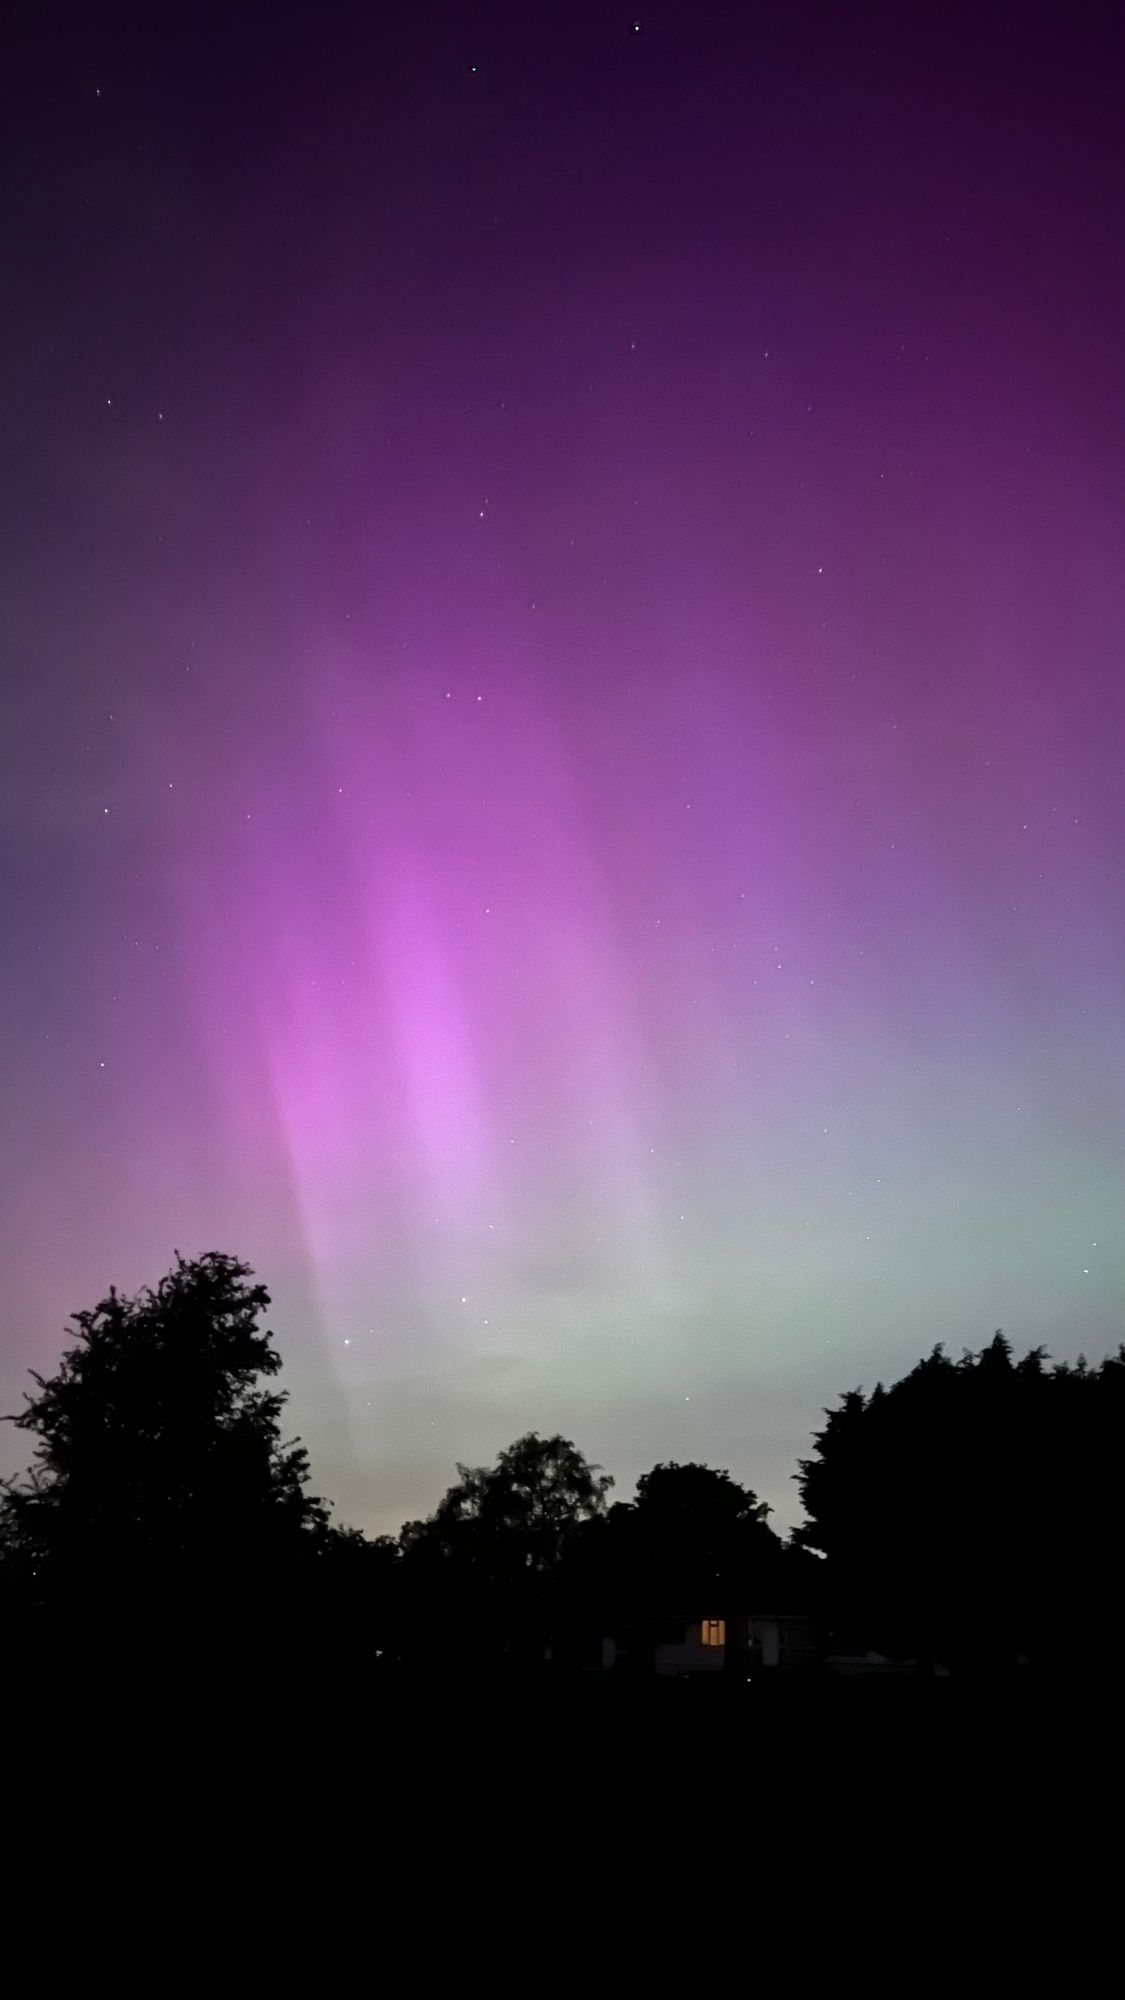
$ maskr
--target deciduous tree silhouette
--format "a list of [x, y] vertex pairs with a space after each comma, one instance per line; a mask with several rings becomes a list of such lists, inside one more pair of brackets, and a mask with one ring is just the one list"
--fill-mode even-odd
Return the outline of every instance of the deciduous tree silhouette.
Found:
[[809, 1556], [789, 1550], [768, 1524], [768, 1506], [724, 1471], [701, 1463], [660, 1463], [639, 1478], [634, 1500], [613, 1506], [604, 1523], [584, 1531], [574, 1544], [568, 1567], [568, 1594], [576, 1619], [599, 1623], [606, 1632], [632, 1623], [652, 1629], [703, 1616], [722, 1617], [727, 1623], [729, 1656], [735, 1665], [735, 1639], [748, 1613], [807, 1608]]
[[74, 1315], [78, 1336], [53, 1377], [33, 1376], [38, 1388], [12, 1421], [36, 1440], [31, 1477], [5, 1484], [1, 1506], [4, 1542], [22, 1611], [40, 1630], [87, 1649], [99, 1638], [137, 1647], [162, 1639], [183, 1646], [269, 1611], [283, 1582], [303, 1559], [323, 1550], [329, 1532], [326, 1506], [307, 1493], [308, 1461], [299, 1440], [284, 1442], [279, 1424], [286, 1393], [258, 1386], [278, 1374], [280, 1358], [258, 1321], [270, 1302], [266, 1288], [235, 1258], [214, 1252], [193, 1262], [181, 1258], [157, 1286], [129, 1300], [113, 1290], [95, 1308]]
[[632, 1510], [636, 1520], [669, 1550], [680, 1546], [692, 1561], [713, 1552], [720, 1560], [731, 1540], [743, 1544], [753, 1540], [763, 1547], [777, 1540], [766, 1524], [770, 1509], [755, 1493], [736, 1482], [727, 1471], [696, 1462], [681, 1463], [661, 1462], [638, 1478]]
[[826, 1585], [841, 1638], [962, 1669], [1032, 1663], [1120, 1670], [1124, 1655], [1118, 1578], [1125, 1523], [1125, 1346], [1095, 1368], [1049, 1364], [1040, 1349], [1017, 1361], [1003, 1336], [954, 1363], [939, 1347], [895, 1385], [844, 1394], [797, 1473], [808, 1520], [786, 1547], [768, 1526], [768, 1509], [726, 1472], [701, 1464], [659, 1463], [640, 1478], [633, 1501], [608, 1507], [613, 1481], [564, 1437], [525, 1434], [485, 1467], [462, 1467], [429, 1521], [408, 1523], [395, 1543], [331, 1527], [325, 1504], [309, 1494], [306, 1452], [280, 1430], [285, 1394], [271, 1386], [281, 1361], [261, 1320], [270, 1298], [245, 1264], [217, 1253], [177, 1264], [156, 1287], [129, 1300], [115, 1292], [75, 1318], [75, 1342], [11, 1420], [35, 1441], [31, 1475], [0, 1485], [0, 1636], [80, 1671], [97, 1659], [201, 1663], [248, 1648], [257, 1663], [315, 1666], [331, 1657], [372, 1674], [378, 1662], [414, 1668], [448, 1654], [456, 1674], [591, 1657], [591, 1643], [621, 1622], [721, 1615], [733, 1633], [748, 1613], [811, 1609]]
[[601, 1519], [613, 1481], [561, 1435], [542, 1438], [533, 1431], [506, 1448], [492, 1467], [458, 1467], [459, 1478], [428, 1521], [407, 1523], [400, 1538], [412, 1588], [409, 1595], [415, 1643], [433, 1657], [441, 1651], [443, 1635], [456, 1630], [464, 1652], [480, 1660], [501, 1659], [518, 1664], [541, 1660], [553, 1647], [558, 1609], [558, 1580], [565, 1552], [582, 1524]]

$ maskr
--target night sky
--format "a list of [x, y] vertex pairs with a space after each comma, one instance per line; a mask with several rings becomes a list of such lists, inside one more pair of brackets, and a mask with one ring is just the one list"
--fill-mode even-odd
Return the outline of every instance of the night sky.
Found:
[[[667, 1456], [724, 1464], [795, 1520], [794, 1462], [837, 1393], [992, 1336], [1097, 1359], [1125, 1333], [1125, 19], [1118, 6], [439, 4], [8, 7], [0, 57], [3, 210], [0, 837], [1, 1408], [17, 1407], [28, 1367], [54, 1368], [68, 1313], [212, 1247], [242, 1255], [270, 1285], [293, 1422], [341, 1519], [390, 1530], [526, 1428], [563, 1429], [620, 1481]], [[0, 1470], [25, 1463], [24, 1440], [2, 1433]]]

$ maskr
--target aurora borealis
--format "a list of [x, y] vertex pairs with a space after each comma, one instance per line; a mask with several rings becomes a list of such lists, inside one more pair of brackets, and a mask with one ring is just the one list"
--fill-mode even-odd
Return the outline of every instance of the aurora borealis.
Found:
[[431, 1506], [452, 1475], [530, 1427], [564, 1430], [620, 1481], [667, 1456], [726, 1465], [793, 1520], [792, 1469], [825, 1402], [904, 1369], [936, 1341], [977, 1347], [1001, 1325], [1015, 1344], [1096, 1357], [1122, 1337], [1125, 1275], [1125, 413], [1120, 20], [1109, 10], [713, 5], [212, 7], [166, 20], [163, 9], [25, 8], [6, 29], [2, 791], [3, 1408], [57, 1355], [67, 1314], [210, 1247], [237, 1252], [269, 1283], [294, 1424], [340, 1517], [383, 1529]]

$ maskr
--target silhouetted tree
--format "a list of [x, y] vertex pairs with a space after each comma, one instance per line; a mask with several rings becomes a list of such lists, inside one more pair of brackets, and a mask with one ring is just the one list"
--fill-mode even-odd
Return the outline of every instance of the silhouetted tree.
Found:
[[614, 1484], [611, 1476], [590, 1465], [574, 1444], [558, 1435], [544, 1439], [532, 1431], [500, 1453], [495, 1467], [474, 1468], [458, 1465], [459, 1481], [446, 1494], [432, 1520], [439, 1537], [469, 1525], [482, 1536], [498, 1536], [520, 1565], [544, 1571], [558, 1561], [563, 1544], [578, 1522], [600, 1516], [605, 1510], [607, 1494]]
[[618, 1631], [629, 1624], [654, 1630], [686, 1617], [721, 1616], [727, 1621], [729, 1660], [736, 1666], [736, 1636], [746, 1615], [758, 1610], [804, 1609], [809, 1584], [803, 1568], [812, 1558], [787, 1550], [768, 1522], [769, 1507], [724, 1471], [702, 1464], [659, 1463], [638, 1479], [634, 1500], [613, 1506], [604, 1523], [585, 1530], [575, 1543], [568, 1567], [568, 1597], [575, 1621]]
[[617, 1523], [631, 1552], [631, 1565], [650, 1595], [654, 1589], [690, 1604], [709, 1597], [719, 1611], [730, 1592], [748, 1593], [763, 1570], [774, 1568], [782, 1545], [768, 1523], [769, 1508], [727, 1472], [701, 1464], [660, 1463], [638, 1479], [635, 1500]]
[[693, 1462], [683, 1463], [662, 1461], [638, 1478], [633, 1509], [638, 1518], [694, 1545], [766, 1523], [770, 1508], [754, 1492], [735, 1482], [728, 1471]]
[[365, 1686], [372, 1687], [376, 1677], [389, 1671], [398, 1657], [402, 1556], [397, 1540], [387, 1536], [369, 1538], [357, 1529], [332, 1526], [315, 1537], [313, 1558], [302, 1566], [299, 1608], [308, 1635], [304, 1654], [310, 1665], [322, 1668], [330, 1663], [348, 1672], [350, 1679], [361, 1673]]
[[181, 1258], [156, 1287], [129, 1300], [113, 1290], [94, 1308], [74, 1315], [78, 1336], [53, 1377], [33, 1376], [38, 1388], [12, 1422], [36, 1440], [31, 1477], [5, 1483], [0, 1510], [8, 1568], [25, 1622], [88, 1649], [98, 1642], [141, 1647], [162, 1640], [181, 1649], [277, 1608], [277, 1593], [306, 1559], [330, 1546], [327, 1508], [306, 1492], [307, 1457], [298, 1440], [284, 1442], [279, 1428], [285, 1393], [258, 1386], [282, 1365], [258, 1319], [270, 1302], [267, 1291], [237, 1259], [214, 1252], [193, 1262]]
[[613, 1479], [588, 1462], [574, 1444], [558, 1435], [545, 1438], [530, 1432], [505, 1449], [492, 1467], [457, 1466], [459, 1477], [428, 1521], [407, 1523], [400, 1536], [409, 1583], [408, 1598], [414, 1646], [439, 1659], [444, 1635], [455, 1631], [462, 1659], [504, 1659], [514, 1664], [539, 1661], [553, 1649], [558, 1610], [557, 1585], [564, 1554], [582, 1524], [602, 1518]]
[[850, 1641], [966, 1668], [1006, 1668], [1022, 1656], [1048, 1668], [1074, 1653], [1081, 1662], [1119, 1658], [1121, 1634], [1113, 1577], [1119, 1564], [1125, 1518], [1125, 1348], [1092, 1371], [1083, 1363], [1050, 1367], [1039, 1349], [1015, 1363], [1009, 1343], [999, 1332], [987, 1347], [954, 1363], [939, 1346], [897, 1384], [844, 1394], [797, 1475], [808, 1519], [798, 1539], [826, 1556], [837, 1628]]

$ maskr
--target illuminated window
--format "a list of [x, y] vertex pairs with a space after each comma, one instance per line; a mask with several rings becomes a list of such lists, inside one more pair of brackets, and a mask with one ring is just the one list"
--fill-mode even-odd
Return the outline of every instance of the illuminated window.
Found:
[[725, 1620], [721, 1618], [703, 1619], [701, 1623], [701, 1641], [704, 1646], [725, 1646]]

